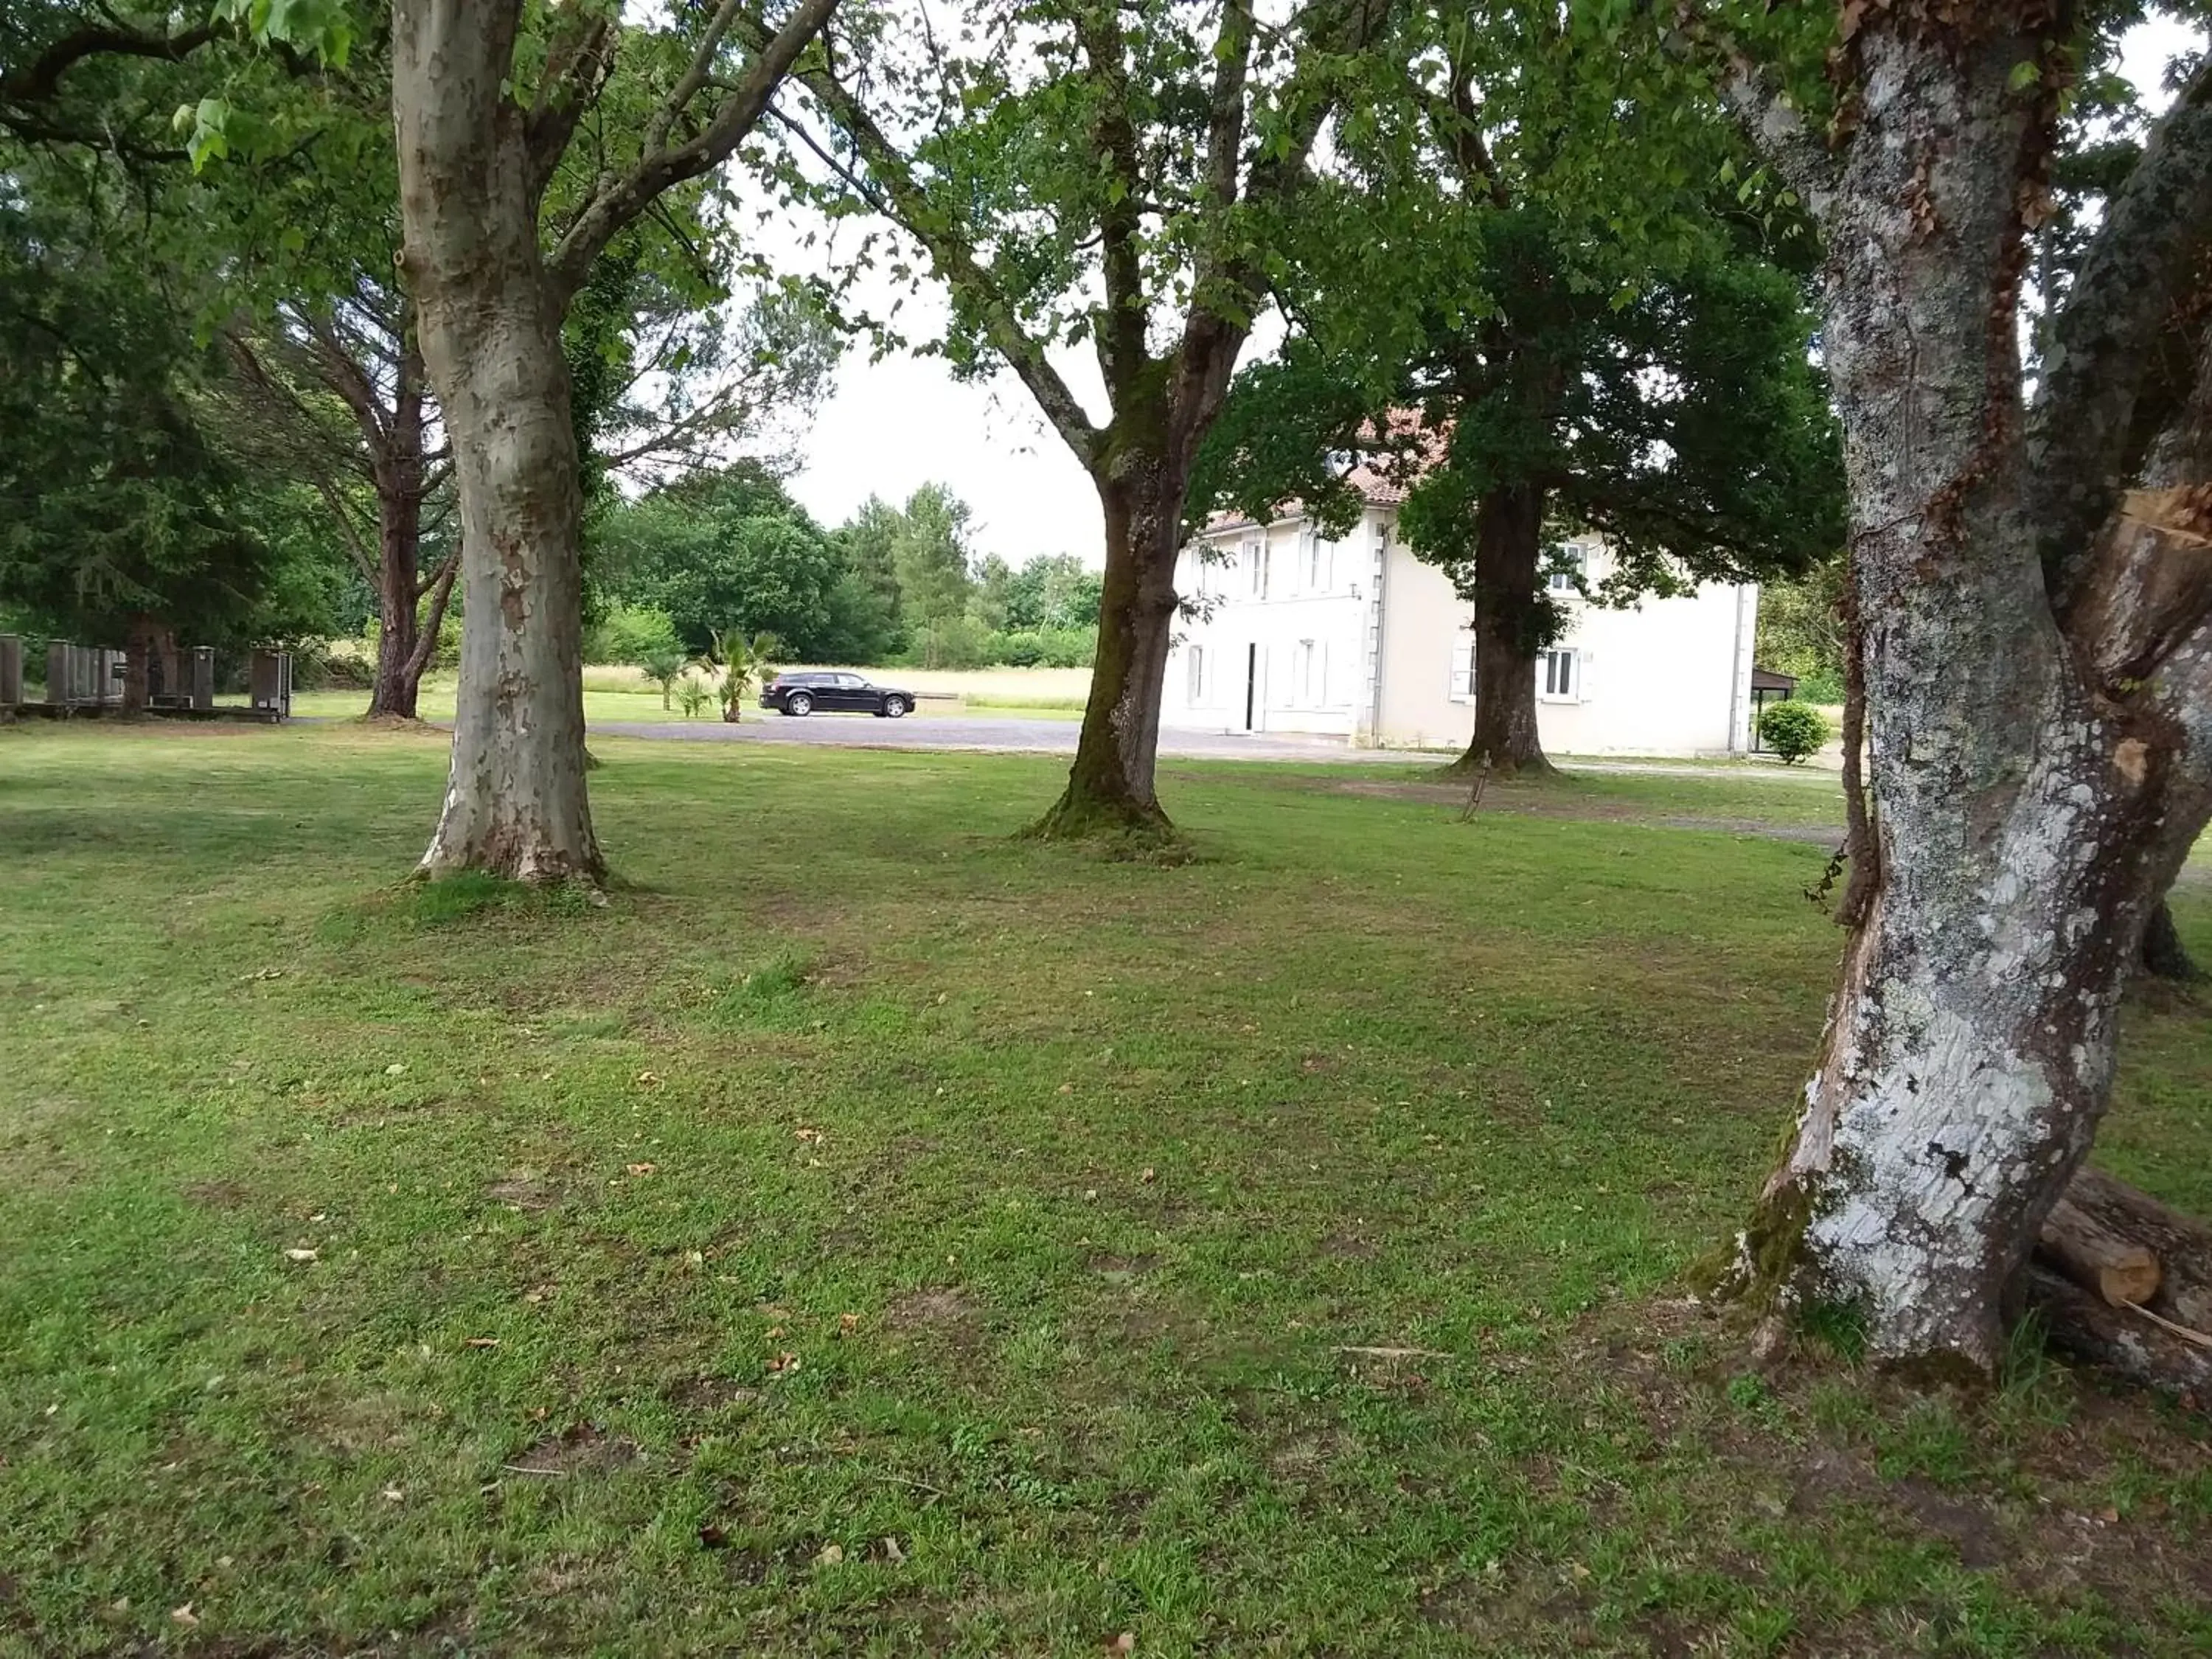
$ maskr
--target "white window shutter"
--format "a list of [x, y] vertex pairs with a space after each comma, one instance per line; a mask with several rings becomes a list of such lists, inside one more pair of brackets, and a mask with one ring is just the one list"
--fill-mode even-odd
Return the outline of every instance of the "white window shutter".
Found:
[[1577, 651], [1575, 660], [1575, 678], [1574, 693], [1577, 702], [1589, 702], [1591, 696], [1593, 654], [1585, 649]]

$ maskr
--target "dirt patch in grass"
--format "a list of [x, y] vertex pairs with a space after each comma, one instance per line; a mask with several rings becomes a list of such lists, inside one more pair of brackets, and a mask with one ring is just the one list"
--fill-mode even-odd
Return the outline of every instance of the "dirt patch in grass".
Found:
[[763, 1397], [760, 1390], [726, 1378], [701, 1376], [678, 1380], [662, 1389], [662, 1398], [673, 1406], [690, 1411], [708, 1411], [756, 1403]]
[[528, 1170], [518, 1170], [486, 1186], [485, 1195], [491, 1201], [527, 1212], [541, 1212], [556, 1207], [561, 1201], [561, 1195], [546, 1183], [540, 1173]]
[[642, 1450], [634, 1440], [608, 1434], [590, 1421], [578, 1421], [538, 1440], [503, 1466], [508, 1473], [528, 1476], [562, 1477], [606, 1473], [635, 1464], [643, 1459]]
[[247, 1207], [252, 1200], [252, 1193], [244, 1183], [227, 1177], [187, 1182], [179, 1190], [187, 1200], [200, 1206], [218, 1211], [234, 1211]]
[[886, 1329], [902, 1332], [927, 1331], [970, 1333], [980, 1322], [980, 1311], [973, 1303], [959, 1291], [948, 1287], [933, 1287], [915, 1291], [896, 1300], [884, 1310], [883, 1322]]

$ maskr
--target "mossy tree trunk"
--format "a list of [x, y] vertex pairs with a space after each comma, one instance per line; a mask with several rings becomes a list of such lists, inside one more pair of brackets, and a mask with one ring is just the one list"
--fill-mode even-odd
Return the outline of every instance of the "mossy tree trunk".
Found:
[[1851, 499], [1851, 597], [1862, 625], [1879, 875], [1850, 945], [1796, 1134], [1741, 1237], [1726, 1289], [1790, 1304], [1848, 1305], [1877, 1358], [1993, 1370], [2038, 1230], [2086, 1156], [2110, 1094], [2119, 1002], [2152, 915], [2212, 807], [2212, 420], [2204, 307], [2189, 306], [2212, 234], [2212, 77], [2201, 76], [2113, 201], [2055, 329], [2058, 349], [2024, 422], [2015, 321], [2027, 217], [2047, 178], [2069, 43], [2033, 7], [1869, 8], [1841, 60], [1856, 122], [1832, 155], [1747, 76], [1731, 84], [1759, 137], [1826, 221], [1825, 356], [1844, 428]]
[[1178, 599], [1173, 585], [1188, 471], [1153, 454], [1127, 459], [1098, 481], [1106, 531], [1106, 565], [1102, 589], [1098, 644], [1078, 751], [1066, 789], [1035, 829], [1041, 836], [1057, 837], [1108, 833], [1164, 836], [1172, 829], [1157, 801], [1154, 780], [1167, 660]]

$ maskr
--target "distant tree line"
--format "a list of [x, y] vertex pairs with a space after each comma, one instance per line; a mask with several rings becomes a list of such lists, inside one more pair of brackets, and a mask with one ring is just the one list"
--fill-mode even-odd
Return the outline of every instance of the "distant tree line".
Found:
[[1083, 666], [1094, 652], [1101, 579], [1070, 554], [1038, 557], [1017, 568], [995, 554], [978, 557], [970, 547], [970, 509], [943, 485], [923, 485], [898, 507], [872, 496], [845, 525], [827, 529], [795, 501], [772, 467], [750, 459], [678, 479], [635, 500], [604, 501], [587, 531], [586, 572], [599, 602], [585, 644], [588, 659], [642, 665], [673, 652], [702, 655], [721, 629], [772, 634], [790, 660], [969, 668], [990, 665]]

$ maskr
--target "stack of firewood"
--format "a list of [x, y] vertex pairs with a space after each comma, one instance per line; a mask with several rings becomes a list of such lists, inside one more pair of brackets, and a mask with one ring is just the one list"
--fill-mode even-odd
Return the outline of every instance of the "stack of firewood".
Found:
[[2097, 1171], [2085, 1169], [2076, 1176], [2044, 1226], [2028, 1273], [2028, 1298], [2045, 1312], [2053, 1344], [2070, 1352], [2110, 1366], [2140, 1382], [2191, 1391], [2212, 1400], [2212, 1231], [2148, 1195]]

